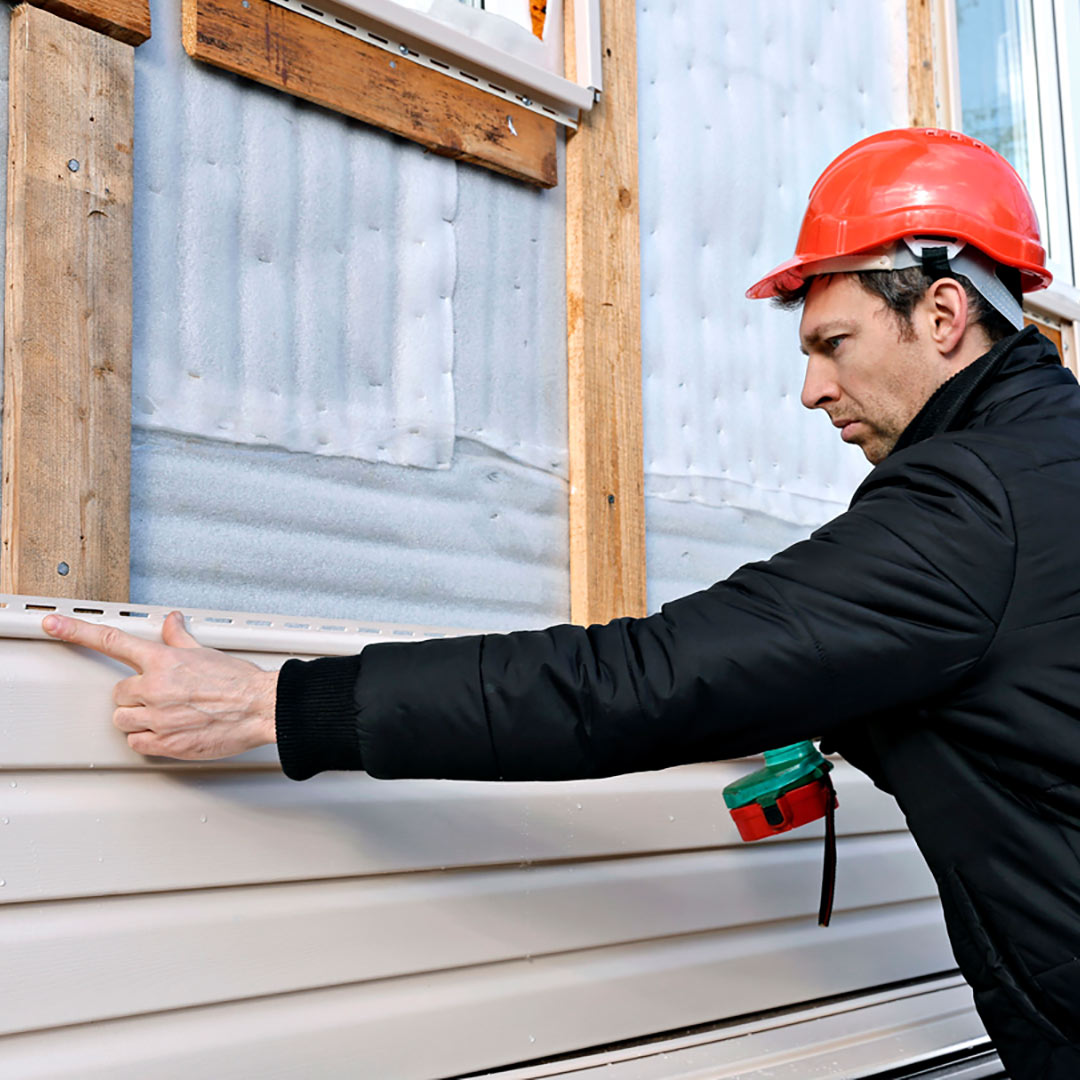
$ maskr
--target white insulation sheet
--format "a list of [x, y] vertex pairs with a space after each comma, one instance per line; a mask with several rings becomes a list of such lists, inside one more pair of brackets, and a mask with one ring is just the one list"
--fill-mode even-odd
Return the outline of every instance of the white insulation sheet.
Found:
[[427, 467], [446, 467], [452, 457], [454, 413], [451, 299], [455, 275], [454, 215], [457, 201], [456, 168], [449, 160], [421, 153], [404, 154], [391, 137], [373, 138], [329, 111], [302, 106], [286, 94], [264, 92], [190, 60], [180, 44], [178, 12], [168, 3], [155, 5], [155, 35], [139, 50], [137, 110], [140, 202], [136, 238], [136, 334], [139, 359], [134, 375], [134, 418], [138, 425], [236, 442]]
[[[802, 369], [794, 315], [744, 297], [745, 288], [792, 253], [810, 187], [824, 166], [847, 145], [876, 130], [906, 123], [906, 28], [903, 2], [771, 0], [763, 4], [717, 4], [710, 0], [638, 0], [638, 16], [644, 404], [651, 606], [728, 574], [750, 552], [762, 557], [840, 512], [868, 467], [859, 452], [843, 445], [823, 415], [808, 415], [799, 403]], [[731, 538], [731, 547], [718, 550], [711, 536]], [[683, 511], [660, 507], [660, 501], [684, 505]]]
[[[154, 37], [137, 51], [136, 355], [133, 417], [138, 426], [245, 444], [429, 468], [447, 468], [452, 460], [456, 415], [454, 371], [457, 334], [474, 318], [462, 306], [483, 305], [492, 313], [467, 343], [482, 353], [474, 365], [508, 366], [528, 347], [529, 369], [564, 365], [562, 294], [542, 295], [562, 274], [537, 271], [538, 257], [560, 266], [563, 192], [542, 193], [455, 163], [371, 128], [197, 63], [180, 46], [178, 0], [154, 3]], [[529, 376], [514, 367], [503, 380], [487, 370], [500, 406], [493, 416], [466, 402], [465, 433], [546, 468], [562, 466], [564, 422], [557, 421], [542, 440], [529, 430], [550, 417], [550, 409], [536, 417]], [[558, 332], [538, 329], [541, 318]]]
[[167, 604], [257, 608], [458, 623], [495, 628], [556, 622], [568, 616], [564, 188], [542, 192], [479, 168], [453, 163], [394, 136], [191, 60], [180, 45], [180, 0], [153, 0], [154, 37], [136, 50], [134, 397], [132, 597]]

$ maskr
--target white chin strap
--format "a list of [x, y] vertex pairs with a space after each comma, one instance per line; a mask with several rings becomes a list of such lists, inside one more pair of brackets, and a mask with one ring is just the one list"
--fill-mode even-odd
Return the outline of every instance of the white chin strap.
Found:
[[994, 261], [977, 249], [955, 239], [911, 235], [893, 244], [889, 250], [873, 254], [865, 253], [828, 259], [811, 265], [806, 269], [814, 275], [869, 270], [897, 270], [924, 265], [923, 252], [936, 248], [945, 248], [944, 256], [951, 272], [965, 276], [979, 293], [1017, 330], [1023, 329], [1024, 324], [1021, 306], [997, 275]]

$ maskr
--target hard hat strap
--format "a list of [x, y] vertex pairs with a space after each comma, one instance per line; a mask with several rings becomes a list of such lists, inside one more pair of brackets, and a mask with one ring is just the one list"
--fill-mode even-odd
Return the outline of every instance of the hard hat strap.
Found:
[[1024, 323], [1021, 305], [998, 276], [994, 261], [977, 249], [960, 241], [943, 242], [943, 238], [911, 236], [896, 245], [892, 268], [896, 270], [919, 264], [933, 280], [959, 274], [967, 278], [975, 289], [1017, 330], [1023, 329]]
[[1024, 329], [1023, 312], [1019, 301], [998, 276], [995, 262], [976, 248], [952, 238], [913, 235], [907, 236], [885, 249], [829, 258], [806, 264], [802, 271], [806, 278], [819, 275], [874, 270], [900, 270], [920, 265], [934, 282], [943, 277], [964, 275], [981, 295], [1017, 330]]

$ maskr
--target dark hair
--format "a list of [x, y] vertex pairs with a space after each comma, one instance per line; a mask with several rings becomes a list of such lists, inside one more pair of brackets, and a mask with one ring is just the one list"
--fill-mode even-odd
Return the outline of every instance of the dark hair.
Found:
[[[920, 265], [895, 271], [883, 270], [854, 271], [854, 275], [865, 290], [881, 298], [896, 318], [902, 340], [911, 340], [914, 335], [912, 312], [934, 280]], [[966, 276], [957, 274], [952, 276], [963, 286], [968, 298], [970, 323], [981, 327], [992, 344], [1016, 332], [1016, 328], [978, 292]], [[814, 279], [810, 277], [795, 290], [779, 288], [774, 303], [785, 309], [794, 309], [802, 305]], [[1008, 267], [999, 267], [997, 275], [1019, 301], [1020, 291], [1019, 271]]]

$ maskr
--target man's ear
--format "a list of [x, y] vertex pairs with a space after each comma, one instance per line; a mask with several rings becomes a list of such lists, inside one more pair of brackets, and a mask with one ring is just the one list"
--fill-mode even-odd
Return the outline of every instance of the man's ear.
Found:
[[928, 318], [930, 337], [941, 354], [946, 356], [952, 354], [960, 344], [968, 323], [969, 307], [967, 293], [960, 283], [954, 279], [946, 277], [933, 282], [924, 298], [925, 313]]

